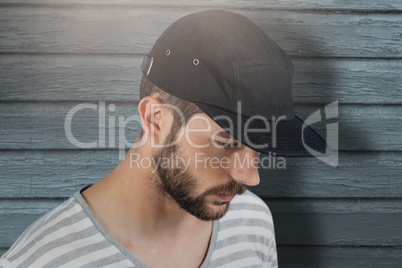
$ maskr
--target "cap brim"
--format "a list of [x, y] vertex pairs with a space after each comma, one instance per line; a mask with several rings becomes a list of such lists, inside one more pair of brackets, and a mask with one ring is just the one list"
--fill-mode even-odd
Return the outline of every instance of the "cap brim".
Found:
[[[299, 117], [295, 116], [290, 120], [277, 120], [274, 127], [272, 121], [267, 128], [267, 121], [257, 118], [251, 119], [247, 117], [237, 115], [230, 111], [227, 111], [200, 103], [195, 104], [222, 128], [236, 139], [252, 149], [264, 154], [275, 153], [279, 156], [304, 157], [322, 157], [330, 155], [332, 150], [321, 136], [313, 129], [304, 123]], [[248, 131], [244, 131], [247, 127]]]

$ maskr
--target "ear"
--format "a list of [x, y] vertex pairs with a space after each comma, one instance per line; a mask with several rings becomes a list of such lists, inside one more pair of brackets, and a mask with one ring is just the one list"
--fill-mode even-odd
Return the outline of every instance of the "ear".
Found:
[[165, 116], [165, 112], [163, 108], [163, 103], [151, 96], [147, 96], [142, 99], [141, 100], [138, 106], [139, 114], [141, 118], [142, 123], [142, 127], [145, 133], [143, 134], [148, 136], [153, 144], [159, 144], [162, 140], [161, 133], [164, 126], [164, 120], [161, 119]]

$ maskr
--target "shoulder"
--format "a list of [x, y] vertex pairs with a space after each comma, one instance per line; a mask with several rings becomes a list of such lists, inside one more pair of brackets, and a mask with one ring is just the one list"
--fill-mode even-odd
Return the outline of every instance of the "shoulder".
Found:
[[231, 202], [227, 213], [219, 221], [220, 231], [230, 233], [230, 235], [236, 234], [243, 235], [253, 235], [262, 236], [268, 239], [274, 239], [274, 226], [271, 212], [266, 203], [253, 193], [247, 190], [243, 195], [236, 196]]
[[248, 190], [242, 195], [239, 195], [234, 198], [230, 204], [230, 207], [228, 213], [232, 215], [232, 217], [244, 218], [249, 219], [259, 219], [264, 220], [270, 223], [273, 222], [272, 218], [272, 214], [269, 208], [265, 202], [259, 197], [255, 194]]
[[268, 207], [264, 201], [259, 197], [255, 194], [249, 190], [245, 190], [247, 191], [243, 194], [242, 195], [238, 195], [233, 199], [234, 203], [250, 204], [255, 205], [262, 207], [267, 211], [270, 213], [270, 211]]
[[24, 266], [24, 264], [32, 263], [36, 260], [43, 260], [48, 259], [50, 254], [46, 254], [56, 246], [64, 242], [63, 239], [74, 234], [81, 229], [88, 227], [91, 223], [85, 220], [87, 217], [83, 209], [73, 196], [63, 203], [37, 220], [23, 232], [23, 233], [6, 253], [0, 258], [0, 267], [13, 267], [19, 265]]
[[243, 195], [236, 196], [230, 203], [228, 212], [218, 222], [218, 231], [213, 253], [210, 262], [210, 267], [242, 267], [246, 264], [255, 267], [277, 267], [277, 260], [276, 245], [273, 221], [271, 212], [265, 202], [256, 195], [247, 190]]

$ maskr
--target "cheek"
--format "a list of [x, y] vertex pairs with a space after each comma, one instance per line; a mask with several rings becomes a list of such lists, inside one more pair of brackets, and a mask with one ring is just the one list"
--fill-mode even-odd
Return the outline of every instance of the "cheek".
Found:
[[228, 154], [219, 149], [214, 148], [208, 147], [210, 148], [200, 149], [193, 149], [188, 151], [191, 155], [191, 168], [195, 176], [206, 182], [226, 180], [228, 176], [230, 169], [229, 159]]
[[[192, 136], [190, 134], [189, 139], [184, 138], [183, 143], [180, 149], [180, 154], [186, 162], [186, 164], [193, 174], [195, 176], [201, 180], [212, 178], [219, 180], [220, 178], [225, 179], [229, 173], [230, 168], [232, 164], [232, 159], [233, 154], [226, 150], [220, 148], [216, 148], [209, 139], [203, 138], [197, 138], [196, 135]], [[205, 147], [206, 144], [209, 147]], [[206, 148], [200, 148], [201, 146]]]

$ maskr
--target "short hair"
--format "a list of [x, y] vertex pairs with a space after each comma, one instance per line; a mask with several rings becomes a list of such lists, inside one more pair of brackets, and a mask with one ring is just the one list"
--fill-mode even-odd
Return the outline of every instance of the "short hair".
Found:
[[[173, 118], [173, 123], [171, 129], [172, 132], [177, 133], [178, 130], [186, 125], [191, 117], [195, 114], [203, 112], [198, 106], [191, 102], [181, 99], [170, 94], [164, 91], [158, 87], [143, 75], [140, 86], [140, 100], [147, 96], [151, 96], [154, 94], [158, 94], [154, 97], [164, 104], [168, 104], [177, 108], [181, 111], [184, 118], [184, 125], [181, 117], [173, 108], [167, 107], [172, 110]], [[145, 131], [141, 130], [140, 137], [142, 138], [143, 132]]]

